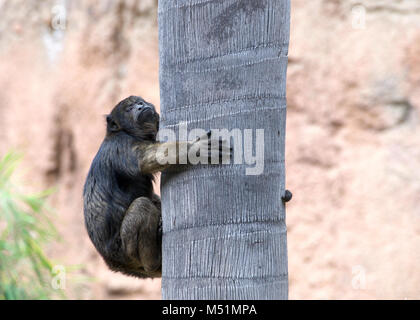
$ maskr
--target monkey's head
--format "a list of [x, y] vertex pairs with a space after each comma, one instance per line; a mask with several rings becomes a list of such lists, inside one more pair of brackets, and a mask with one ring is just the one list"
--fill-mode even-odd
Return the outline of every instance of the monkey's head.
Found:
[[136, 96], [130, 96], [117, 104], [112, 111], [106, 118], [107, 122], [107, 137], [119, 132], [123, 132], [138, 139], [147, 140], [155, 140], [159, 126], [159, 115], [156, 111], [154, 106], [141, 98]]

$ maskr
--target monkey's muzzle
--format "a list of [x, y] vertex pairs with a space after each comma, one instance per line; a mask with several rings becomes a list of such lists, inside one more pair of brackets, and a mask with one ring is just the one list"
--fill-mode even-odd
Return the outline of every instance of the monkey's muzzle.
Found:
[[157, 114], [153, 105], [148, 104], [146, 105], [140, 106], [136, 106], [133, 110], [133, 116], [137, 123], [141, 123], [147, 121], [149, 121], [155, 118]]

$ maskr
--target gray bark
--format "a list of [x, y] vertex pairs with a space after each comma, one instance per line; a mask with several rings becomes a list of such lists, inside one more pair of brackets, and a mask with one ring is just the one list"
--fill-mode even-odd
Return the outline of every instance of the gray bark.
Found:
[[[286, 75], [289, 38], [290, 0], [159, 0], [160, 83], [161, 87], [161, 128], [178, 129], [179, 122], [186, 122], [189, 130], [196, 128], [252, 129], [254, 138], [256, 129], [264, 129], [264, 172], [260, 175], [245, 175], [245, 169], [250, 167], [247, 163], [218, 166], [197, 165], [186, 170], [170, 171], [163, 174], [161, 186], [163, 223], [163, 263], [162, 294], [164, 299], [288, 299], [288, 278], [285, 209], [281, 199], [285, 179], [284, 152], [286, 109]], [[244, 151], [235, 145], [235, 153]]]

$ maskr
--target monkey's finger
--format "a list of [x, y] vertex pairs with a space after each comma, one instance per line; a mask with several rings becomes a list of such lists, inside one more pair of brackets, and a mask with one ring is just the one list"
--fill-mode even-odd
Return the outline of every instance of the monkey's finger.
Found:
[[208, 138], [209, 138], [208, 141], [212, 143], [227, 143], [228, 140], [227, 140], [222, 137], [217, 138], [219, 139], [211, 139], [210, 135]]
[[225, 151], [232, 152], [233, 150], [233, 148], [228, 141], [224, 140], [223, 140], [221, 144], [220, 142], [219, 149], [221, 151]]
[[213, 150], [215, 151], [219, 151], [220, 153], [224, 153], [228, 154], [232, 153], [233, 149], [232, 147], [228, 146], [218, 146], [220, 147], [216, 149], [212, 149], [213, 152]]
[[214, 140], [209, 140], [208, 143], [209, 147], [215, 148], [216, 146], [223, 147], [229, 147], [230, 145], [227, 140], [223, 139], [217, 139], [219, 140], [212, 139]]
[[207, 131], [205, 135], [202, 136], [198, 139], [203, 140], [210, 140], [210, 138], [212, 134], [211, 130]]
[[209, 140], [208, 143], [209, 146], [225, 146], [229, 145], [227, 140], [221, 139], [215, 140], [217, 139], [211, 139], [213, 140]]
[[229, 148], [224, 148], [222, 149], [214, 149], [210, 150], [211, 154], [214, 155], [212, 154], [219, 155], [228, 155], [232, 154], [232, 150]]
[[232, 153], [230, 151], [226, 151], [220, 152], [221, 151], [212, 150], [210, 154], [209, 158], [216, 159], [230, 159], [232, 157]]
[[201, 141], [210, 141], [211, 134], [212, 134], [211, 130], [210, 130], [205, 133], [207, 134], [202, 135], [204, 136], [199, 137], [195, 140], [194, 140], [193, 144], [194, 143]]

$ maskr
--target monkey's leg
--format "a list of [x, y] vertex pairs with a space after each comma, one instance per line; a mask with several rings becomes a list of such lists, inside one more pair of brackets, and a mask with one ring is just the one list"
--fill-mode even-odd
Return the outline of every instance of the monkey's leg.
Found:
[[[159, 196], [155, 194], [153, 194], [151, 198], [151, 200], [156, 207], [159, 211], [160, 213], [161, 211], [161, 200]], [[163, 231], [162, 226], [162, 217], [160, 214], [160, 219], [158, 227], [158, 231], [159, 241], [161, 241]]]
[[155, 194], [153, 194], [151, 198], [151, 200], [156, 207], [160, 210], [161, 210], [161, 200], [159, 196]]
[[133, 201], [127, 211], [122, 224], [120, 232], [123, 250], [133, 263], [138, 263], [138, 266], [143, 268], [145, 272], [151, 275], [157, 275], [161, 268], [161, 239], [162, 235], [160, 230], [161, 216], [161, 212], [148, 197], [140, 197]]

